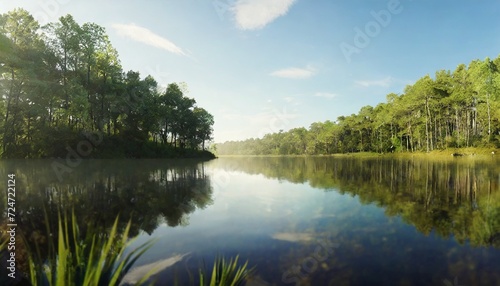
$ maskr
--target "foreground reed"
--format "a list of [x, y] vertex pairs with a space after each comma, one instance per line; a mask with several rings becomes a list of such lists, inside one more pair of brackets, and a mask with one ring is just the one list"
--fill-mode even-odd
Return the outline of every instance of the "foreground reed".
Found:
[[244, 265], [238, 267], [238, 258], [239, 258], [238, 254], [234, 260], [232, 258], [228, 261], [223, 257], [217, 257], [215, 260], [211, 275], [211, 278], [206, 277], [209, 275], [204, 274], [202, 270], [199, 270], [200, 286], [215, 286], [219, 285], [230, 286], [235, 286], [244, 285], [245, 282], [254, 270], [254, 268], [248, 269], [248, 261], [246, 261]]
[[[28, 251], [29, 279], [32, 285], [41, 286], [108, 286], [123, 285], [123, 278], [132, 268], [135, 262], [153, 245], [154, 241], [150, 240], [131, 251], [125, 255], [125, 251], [134, 240], [128, 238], [131, 225], [130, 220], [122, 233], [118, 228], [118, 216], [109, 232], [104, 233], [92, 229], [87, 230], [85, 235], [82, 234], [73, 213], [68, 221], [67, 216], [58, 218], [57, 239], [54, 245], [50, 245], [47, 258], [42, 258], [40, 251], [40, 246], [36, 245], [36, 251]], [[238, 255], [233, 261], [232, 257], [229, 261], [222, 257], [217, 257], [210, 276], [199, 268], [199, 276], [200, 286], [232, 286], [243, 285], [254, 269], [248, 269], [248, 261], [243, 265], [238, 267]], [[133, 285], [154, 285], [153, 275], [158, 271], [153, 268], [143, 276]], [[0, 245], [0, 250], [6, 250], [6, 241], [3, 236]]]
[[[152, 246], [152, 241], [143, 244], [126, 255], [123, 253], [133, 240], [128, 239], [131, 222], [127, 224], [123, 233], [118, 233], [118, 216], [115, 220], [108, 235], [93, 233], [82, 238], [73, 213], [70, 222], [60, 217], [58, 223], [57, 252], [49, 252], [49, 256], [44, 264], [39, 256], [31, 254], [29, 258], [31, 284], [36, 285], [65, 286], [69, 285], [82, 286], [109, 285], [119, 285], [125, 275], [141, 255]], [[137, 284], [141, 284], [150, 277], [146, 274]]]

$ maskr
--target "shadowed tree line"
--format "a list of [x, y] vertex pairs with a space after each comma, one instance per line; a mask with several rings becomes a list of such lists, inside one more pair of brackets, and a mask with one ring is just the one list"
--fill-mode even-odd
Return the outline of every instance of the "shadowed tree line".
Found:
[[308, 183], [313, 187], [357, 196], [364, 205], [373, 203], [385, 209], [387, 214], [393, 216], [401, 216], [405, 222], [415, 226], [420, 232], [427, 234], [434, 232], [445, 238], [452, 236], [460, 243], [468, 242], [476, 246], [494, 246], [500, 249], [500, 177], [500, 165], [497, 160], [429, 160], [378, 158], [368, 159], [346, 158], [302, 157], [274, 157], [268, 158], [247, 157], [243, 158], [219, 158], [215, 165], [226, 170], [241, 171], [251, 174], [261, 174], [269, 178], [289, 181], [295, 183]]
[[111, 44], [104, 28], [94, 23], [77, 24], [71, 15], [61, 17], [59, 21], [42, 26], [25, 10], [17, 9], [0, 16], [0, 150], [3, 158], [32, 158], [65, 156], [68, 152], [66, 146], [75, 146], [84, 139], [82, 133], [99, 133], [105, 138], [93, 147], [92, 157], [173, 157], [177, 154], [188, 154], [185, 150], [205, 149], [205, 144], [212, 139], [213, 116], [204, 109], [197, 106], [195, 99], [184, 96], [187, 90], [184, 84], [170, 84], [164, 91], [152, 76], [142, 78], [138, 72], [132, 71], [124, 72], [116, 50]]
[[[25, 238], [29, 245], [17, 247], [21, 261], [23, 251], [18, 249], [29, 249], [34, 253], [37, 244], [42, 258], [52, 251], [57, 250], [57, 229], [58, 215], [69, 216], [74, 212], [82, 236], [97, 234], [101, 236], [107, 236], [117, 216], [119, 216], [118, 227], [119, 234], [124, 231], [129, 220], [131, 222], [129, 234], [132, 237], [143, 231], [151, 234], [160, 224], [165, 223], [172, 227], [189, 224], [188, 215], [198, 208], [202, 209], [212, 204], [212, 187], [209, 176], [205, 172], [203, 163], [199, 164], [193, 161], [168, 162], [151, 160], [139, 161], [133, 164], [127, 161], [92, 161], [83, 161], [81, 166], [66, 176], [62, 182], [58, 180], [46, 161], [6, 161], [0, 167], [0, 174], [6, 176], [7, 172], [16, 174], [16, 222], [18, 226], [16, 236]], [[0, 198], [0, 213], [6, 213], [7, 197], [3, 195]], [[27, 270], [27, 265], [23, 265], [22, 271]]]
[[500, 56], [495, 59], [475, 60], [466, 65], [461, 63], [454, 71], [444, 70], [437, 71], [434, 77], [427, 75], [406, 87], [403, 94], [387, 94], [387, 103], [381, 103], [374, 107], [370, 106], [363, 106], [358, 113], [347, 116], [340, 116], [334, 121], [316, 122], [311, 124], [309, 128], [295, 128], [285, 132], [267, 134], [262, 138], [239, 141], [230, 141], [217, 145], [217, 153], [223, 155], [281, 155], [326, 154], [360, 152], [427, 151], [460, 147], [500, 147]]

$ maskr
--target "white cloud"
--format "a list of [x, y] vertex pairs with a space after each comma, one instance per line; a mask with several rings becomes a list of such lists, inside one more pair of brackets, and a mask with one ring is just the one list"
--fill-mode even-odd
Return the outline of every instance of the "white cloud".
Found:
[[129, 38], [135, 41], [139, 42], [158, 48], [163, 49], [169, 52], [179, 55], [187, 56], [182, 49], [173, 43], [169, 40], [158, 35], [146, 28], [138, 26], [132, 23], [133, 24], [112, 24], [112, 28], [116, 30], [118, 34], [124, 37]]
[[383, 87], [387, 87], [391, 85], [394, 81], [395, 80], [391, 77], [389, 76], [385, 78], [380, 80], [363, 80], [355, 81], [355, 83], [364, 87], [378, 86]]
[[317, 92], [315, 95], [315, 96], [330, 99], [337, 97], [338, 95], [334, 93], [322, 92]]
[[284, 16], [288, 12], [290, 7], [294, 4], [295, 0], [238, 0], [231, 8], [235, 18], [235, 20], [239, 28], [243, 30], [250, 30], [261, 29], [279, 17]]
[[295, 68], [291, 67], [293, 68], [288, 68], [275, 71], [270, 74], [272, 76], [284, 78], [295, 79], [304, 79], [312, 77], [315, 73], [316, 73], [314, 69], [307, 67], [309, 68]]

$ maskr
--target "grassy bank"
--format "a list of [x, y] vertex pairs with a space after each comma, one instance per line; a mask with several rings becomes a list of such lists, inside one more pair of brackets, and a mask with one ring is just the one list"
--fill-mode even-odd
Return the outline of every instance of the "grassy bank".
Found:
[[442, 150], [435, 150], [428, 152], [417, 151], [415, 152], [401, 152], [387, 153], [365, 152], [321, 155], [216, 155], [223, 158], [252, 157], [314, 157], [319, 156], [342, 157], [370, 158], [377, 157], [388, 157], [407, 158], [411, 157], [432, 158], [445, 158], [462, 157], [479, 158], [500, 157], [500, 149], [496, 148], [479, 148], [470, 147], [466, 148], [450, 148]]

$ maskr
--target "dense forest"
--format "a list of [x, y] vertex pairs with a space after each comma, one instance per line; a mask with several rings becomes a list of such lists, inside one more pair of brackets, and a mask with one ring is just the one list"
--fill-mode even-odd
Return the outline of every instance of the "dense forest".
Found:
[[111, 44], [104, 28], [94, 23], [78, 24], [71, 15], [61, 17], [58, 22], [50, 23], [42, 27], [28, 12], [22, 9], [17, 9], [0, 16], [0, 150], [2, 158], [28, 158], [59, 157], [76, 150], [90, 157], [169, 157], [211, 155], [205, 148], [212, 137], [214, 117], [203, 108], [197, 106], [195, 99], [185, 96], [186, 88], [184, 84], [172, 83], [163, 91], [152, 76], [142, 78], [138, 72], [133, 71], [123, 72], [117, 52]]
[[437, 71], [433, 79], [429, 74], [421, 78], [413, 84], [406, 87], [403, 94], [388, 94], [386, 103], [381, 103], [374, 107], [364, 105], [357, 114], [338, 117], [336, 121], [316, 122], [311, 124], [309, 128], [295, 128], [285, 132], [267, 134], [262, 138], [227, 142], [217, 145], [217, 153], [223, 155], [280, 155], [327, 154], [361, 152], [405, 152], [441, 150], [448, 148], [479, 147], [500, 148], [500, 56], [495, 59], [475, 60], [468, 65], [461, 64], [452, 72], [444, 70]]

